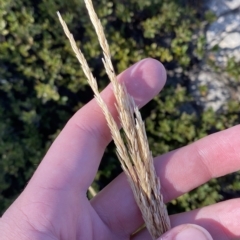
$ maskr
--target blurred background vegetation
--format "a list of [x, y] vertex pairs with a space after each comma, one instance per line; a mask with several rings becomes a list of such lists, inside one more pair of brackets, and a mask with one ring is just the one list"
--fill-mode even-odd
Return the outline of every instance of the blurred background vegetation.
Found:
[[[56, 11], [60, 11], [83, 51], [98, 81], [101, 88], [107, 85], [108, 81], [101, 62], [101, 53], [98, 42], [82, 0], [23, 0], [19, 1], [7, 0], [0, 0], [0, 214], [6, 209], [24, 188], [52, 142], [75, 111], [88, 102], [93, 96], [84, 76], [58, 21]], [[162, 93], [141, 110], [145, 121], [150, 144], [154, 156], [164, 153], [188, 144], [207, 135], [235, 125], [239, 122], [239, 103], [235, 101], [229, 101], [227, 110], [222, 114], [217, 114], [210, 109], [204, 110], [197, 106], [189, 93], [189, 86], [188, 72], [204, 58], [205, 48], [204, 28], [215, 18], [210, 12], [204, 11], [199, 1], [175, 0], [99, 0], [93, 2], [97, 12], [103, 23], [113, 56], [114, 65], [118, 73], [145, 57], [152, 57], [162, 62], [168, 71], [168, 82]], [[239, 196], [240, 186], [240, 176], [238, 172], [219, 179], [215, 179], [170, 203], [169, 208], [170, 213], [178, 212], [196, 208], [222, 200]], [[107, 149], [93, 185], [96, 191], [100, 190], [122, 171], [116, 157], [113, 143]], [[228, 67], [228, 72], [236, 75], [236, 69]]]

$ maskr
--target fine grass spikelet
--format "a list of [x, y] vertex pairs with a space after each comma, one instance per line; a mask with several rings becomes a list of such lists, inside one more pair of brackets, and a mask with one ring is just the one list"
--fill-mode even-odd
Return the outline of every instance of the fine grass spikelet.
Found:
[[170, 222], [160, 189], [160, 182], [155, 171], [152, 154], [149, 147], [144, 124], [140, 112], [133, 99], [128, 93], [125, 86], [117, 81], [117, 78], [112, 63], [110, 49], [102, 27], [101, 23], [96, 14], [91, 0], [85, 0], [86, 7], [95, 30], [101, 47], [103, 52], [103, 64], [107, 74], [113, 86], [113, 90], [116, 101], [116, 106], [124, 133], [125, 141], [123, 139], [117, 124], [111, 114], [107, 106], [101, 97], [98, 89], [97, 82], [93, 75], [83, 54], [77, 46], [73, 36], [68, 29], [59, 12], [57, 13], [65, 33], [69, 40], [73, 50], [83, 70], [94, 93], [96, 99], [104, 114], [115, 144], [117, 149], [117, 154], [123, 169], [128, 179], [134, 195], [137, 204], [138, 204], [147, 228], [153, 239], [157, 238], [170, 229]]

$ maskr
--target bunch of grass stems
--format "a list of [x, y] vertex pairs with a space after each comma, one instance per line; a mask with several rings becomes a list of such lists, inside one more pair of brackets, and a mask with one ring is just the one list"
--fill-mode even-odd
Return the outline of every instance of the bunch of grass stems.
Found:
[[166, 208], [163, 202], [163, 198], [160, 192], [160, 181], [156, 174], [153, 162], [153, 158], [151, 153], [149, 147], [144, 124], [142, 120], [140, 112], [133, 99], [128, 93], [125, 86], [117, 81], [117, 78], [112, 64], [110, 50], [101, 23], [96, 14], [92, 4], [91, 0], [84, 0], [91, 20], [95, 30], [104, 55], [103, 62], [107, 74], [113, 86], [113, 90], [116, 101], [116, 106], [124, 133], [125, 142], [123, 139], [117, 124], [111, 114], [107, 106], [101, 97], [98, 88], [96, 79], [94, 78], [86, 60], [82, 52], [77, 46], [75, 41], [66, 24], [63, 20], [59, 12], [57, 13], [65, 33], [69, 40], [73, 50], [82, 67], [82, 68], [95, 95], [95, 97], [104, 114], [117, 149], [117, 154], [123, 169], [128, 179], [136, 201], [140, 209], [142, 216], [147, 228], [153, 239], [157, 238], [170, 229], [170, 223]]

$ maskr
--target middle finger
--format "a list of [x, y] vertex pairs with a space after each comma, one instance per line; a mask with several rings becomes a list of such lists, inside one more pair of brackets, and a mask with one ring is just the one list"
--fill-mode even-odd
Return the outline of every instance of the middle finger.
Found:
[[[210, 179], [224, 175], [240, 169], [240, 155], [239, 151], [240, 141], [239, 135], [240, 131], [240, 125], [239, 125], [218, 133], [213, 134], [187, 146], [173, 151], [156, 158], [155, 163], [157, 173], [160, 178], [162, 188], [161, 190], [164, 197], [164, 201], [167, 202], [189, 191], [206, 182]], [[128, 236], [137, 229], [143, 222], [140, 212], [136, 204], [131, 190], [124, 174], [121, 174], [110, 184], [105, 188], [92, 200], [92, 204], [98, 214], [111, 229], [117, 233], [125, 232]]]

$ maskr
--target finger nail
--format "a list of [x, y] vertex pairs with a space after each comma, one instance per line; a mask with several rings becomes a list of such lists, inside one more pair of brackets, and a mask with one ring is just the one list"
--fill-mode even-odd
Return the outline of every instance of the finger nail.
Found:
[[212, 240], [212, 238], [210, 234], [203, 228], [199, 226], [188, 224], [190, 225], [185, 225], [179, 226], [171, 230], [163, 235], [159, 240], [184, 240], [188, 239], [201, 240]]

